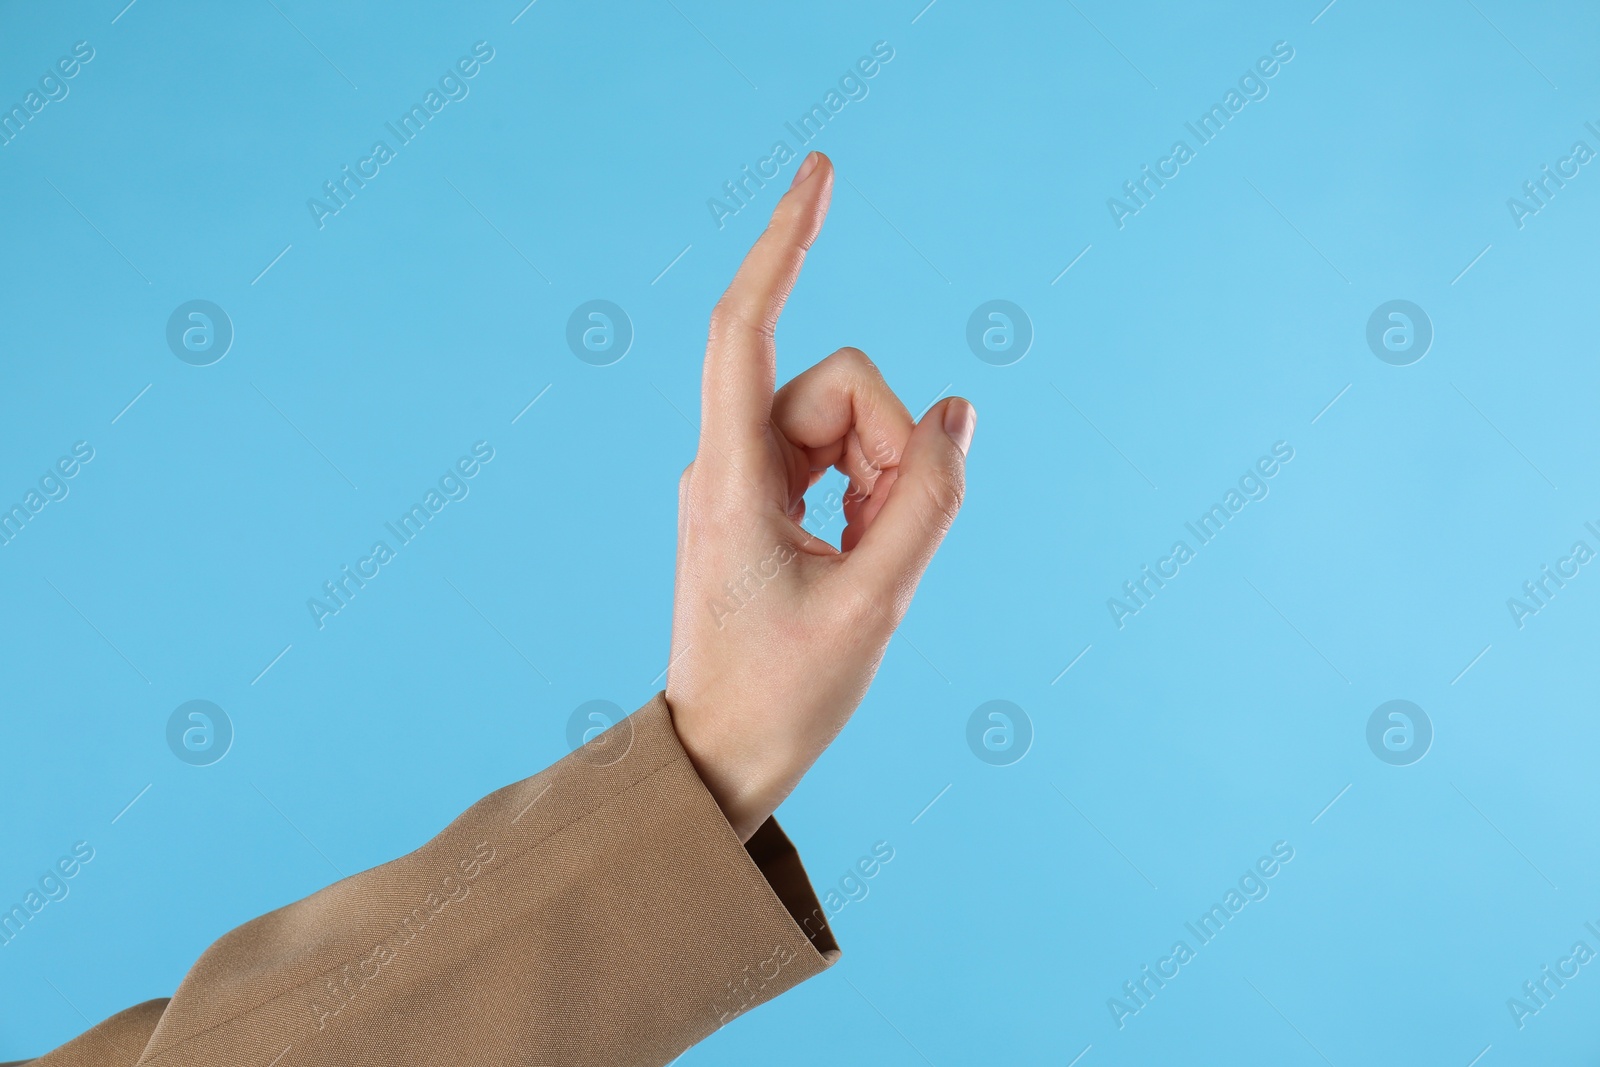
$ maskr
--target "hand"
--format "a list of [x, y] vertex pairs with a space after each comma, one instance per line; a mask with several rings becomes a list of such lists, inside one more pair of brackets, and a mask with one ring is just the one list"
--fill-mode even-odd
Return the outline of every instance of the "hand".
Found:
[[[843, 347], [775, 392], [775, 324], [827, 213], [834, 175], [830, 160], [812, 152], [712, 314], [704, 371], [699, 449], [681, 479], [672, 650], [666, 693], [676, 730], [697, 770], [742, 841], [750, 838], [838, 733], [860, 703], [923, 572], [961, 506], [965, 459], [977, 418], [971, 405], [958, 397], [942, 401], [917, 423], [861, 351]], [[841, 552], [802, 529], [805, 491], [832, 466], [849, 478]]]

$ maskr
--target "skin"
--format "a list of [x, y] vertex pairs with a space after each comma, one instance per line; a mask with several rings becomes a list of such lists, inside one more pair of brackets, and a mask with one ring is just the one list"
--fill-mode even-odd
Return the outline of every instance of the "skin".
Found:
[[[916, 423], [867, 356], [855, 348], [842, 348], [775, 391], [777, 319], [826, 216], [835, 173], [827, 156], [810, 154], [712, 314], [703, 376], [701, 432], [696, 456], [681, 478], [671, 661], [666, 695], [679, 736], [698, 772], [742, 841], [750, 839], [844, 726], [864, 696], [922, 575], [961, 506], [965, 460], [977, 419], [973, 407], [960, 397], [943, 400]], [[804, 491], [832, 466], [849, 477], [841, 551], [804, 531]]]

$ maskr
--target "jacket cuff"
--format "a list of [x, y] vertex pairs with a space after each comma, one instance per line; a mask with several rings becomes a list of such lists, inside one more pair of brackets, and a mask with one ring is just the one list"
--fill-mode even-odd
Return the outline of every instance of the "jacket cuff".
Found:
[[825, 913], [809, 881], [797, 851], [773, 817], [769, 817], [746, 844], [746, 850], [794, 921], [816, 949], [830, 964], [838, 958], [840, 950], [827, 923]]
[[730, 957], [731, 977], [716, 989], [711, 1004], [716, 1028], [758, 1005], [763, 1004], [835, 963], [842, 954], [797, 851], [776, 820], [770, 816], [740, 849], [736, 835], [679, 743], [664, 693], [660, 693], [632, 717], [644, 732], [654, 732], [662, 712], [681, 762], [676, 765], [692, 778], [690, 817], [706, 822], [712, 847], [706, 856], [706, 873], [724, 882], [734, 893], [727, 916], [728, 927], [746, 931], [745, 958]]

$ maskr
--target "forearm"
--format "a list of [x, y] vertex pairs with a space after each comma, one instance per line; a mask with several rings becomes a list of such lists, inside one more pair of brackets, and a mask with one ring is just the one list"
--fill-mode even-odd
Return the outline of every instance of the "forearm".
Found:
[[122, 1064], [264, 1067], [287, 1050], [283, 1064], [398, 1067], [460, 1063], [665, 1064], [727, 1021], [829, 966], [839, 952], [793, 848], [770, 820], [744, 847], [699, 778], [675, 734], [665, 698], [659, 695], [622, 724], [536, 776], [490, 794], [417, 851], [246, 924], [221, 938], [200, 958], [169, 1003], [114, 1019], [37, 1062], [37, 1067]]

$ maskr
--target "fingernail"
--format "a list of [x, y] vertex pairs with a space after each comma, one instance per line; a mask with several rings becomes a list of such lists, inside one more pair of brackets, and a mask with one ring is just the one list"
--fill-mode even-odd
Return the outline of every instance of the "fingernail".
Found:
[[967, 401], [955, 397], [946, 406], [943, 417], [943, 428], [947, 435], [957, 444], [964, 456], [968, 453], [976, 422], [975, 409]]
[[794, 177], [791, 184], [791, 189], [802, 183], [816, 168], [820, 154], [814, 151], [807, 155]]

